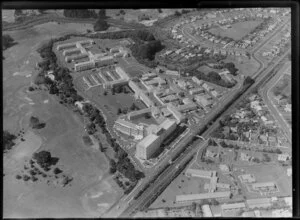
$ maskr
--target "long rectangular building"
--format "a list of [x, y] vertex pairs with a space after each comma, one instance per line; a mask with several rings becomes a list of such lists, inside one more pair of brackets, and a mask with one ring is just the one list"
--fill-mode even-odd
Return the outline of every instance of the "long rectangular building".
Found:
[[175, 118], [177, 122], [177, 124], [181, 123], [185, 118], [185, 116], [180, 113], [176, 108], [175, 106], [170, 103], [167, 104], [167, 109], [172, 113]]
[[151, 113], [152, 109], [153, 108], [146, 108], [144, 109], [143, 109], [131, 112], [127, 114], [127, 116], [128, 120], [132, 120], [140, 117], [143, 116], [148, 113]]
[[242, 209], [246, 208], [246, 207], [244, 202], [242, 202], [238, 203], [224, 204], [221, 205], [222, 212], [223, 211], [227, 211], [237, 209]]
[[207, 193], [195, 194], [181, 195], [177, 195], [176, 198], [176, 202], [179, 203], [189, 202], [206, 199], [216, 199], [229, 198], [231, 194], [231, 192], [229, 191], [225, 191], [223, 192], [219, 192]]
[[95, 63], [92, 61], [88, 61], [84, 62], [78, 63], [74, 65], [75, 69], [75, 71], [82, 71], [94, 68], [95, 67]]
[[269, 198], [260, 198], [258, 199], [252, 199], [246, 200], [246, 202], [249, 208], [266, 208], [272, 206], [271, 199]]
[[213, 171], [202, 170], [196, 169], [187, 169], [185, 173], [187, 175], [189, 175], [193, 177], [208, 178], [210, 179], [213, 175]]
[[137, 125], [128, 121], [119, 118], [119, 119], [115, 121], [114, 128], [122, 133], [127, 134], [125, 135], [136, 137], [134, 138], [139, 138], [139, 139], [144, 137], [144, 126], [140, 125]]

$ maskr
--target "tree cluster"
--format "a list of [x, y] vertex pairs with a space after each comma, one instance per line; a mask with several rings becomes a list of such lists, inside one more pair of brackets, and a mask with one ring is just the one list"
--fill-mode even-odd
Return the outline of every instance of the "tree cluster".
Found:
[[8, 34], [4, 34], [2, 37], [2, 42], [3, 50], [5, 50], [9, 48], [10, 47], [11, 47], [16, 44], [16, 43], [13, 38], [9, 35]]
[[224, 68], [227, 68], [230, 73], [235, 76], [237, 75], [237, 73], [238, 69], [236, 68], [234, 63], [230, 62], [231, 63], [226, 63], [224, 64]]
[[64, 9], [63, 15], [66, 17], [75, 18], [96, 18], [98, 17], [97, 13], [93, 10], [85, 9]]
[[220, 86], [228, 88], [232, 88], [235, 84], [235, 83], [228, 82], [224, 80], [220, 77], [217, 77], [216, 74], [206, 74], [197, 70], [194, 70], [190, 72], [191, 77], [192, 76], [196, 76], [199, 79], [213, 83]]
[[8, 131], [4, 130], [3, 133], [3, 152], [6, 152], [12, 148], [15, 144], [14, 140], [17, 138], [14, 134], [9, 133]]
[[43, 122], [39, 122], [41, 121], [36, 117], [32, 116], [30, 118], [30, 127], [32, 127], [34, 129], [41, 129], [45, 127], [46, 125], [47, 124]]
[[94, 29], [94, 31], [104, 31], [108, 29], [109, 27], [109, 23], [108, 25], [107, 21], [102, 18], [99, 18], [96, 22], [93, 27]]
[[35, 159], [38, 165], [39, 165], [46, 171], [50, 170], [50, 167], [54, 165], [58, 162], [59, 158], [53, 157], [52, 157], [50, 152], [44, 150], [33, 154], [33, 159]]

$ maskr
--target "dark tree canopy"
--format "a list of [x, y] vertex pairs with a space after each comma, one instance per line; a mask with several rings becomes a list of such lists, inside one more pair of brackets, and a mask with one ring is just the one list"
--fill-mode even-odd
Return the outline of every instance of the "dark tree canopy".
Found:
[[97, 15], [95, 11], [94, 10], [84, 9], [65, 9], [63, 13], [65, 17], [78, 18], [97, 18]]
[[2, 36], [2, 40], [3, 50], [5, 50], [14, 45], [15, 43], [16, 45], [16, 43], [13, 38], [9, 35], [6, 34]]
[[17, 138], [14, 134], [9, 133], [9, 132], [4, 130], [3, 133], [3, 150], [4, 152], [11, 149], [15, 144], [14, 140]]
[[108, 23], [104, 20], [102, 19], [98, 19], [94, 25], [94, 31], [104, 31], [108, 29], [109, 27]]

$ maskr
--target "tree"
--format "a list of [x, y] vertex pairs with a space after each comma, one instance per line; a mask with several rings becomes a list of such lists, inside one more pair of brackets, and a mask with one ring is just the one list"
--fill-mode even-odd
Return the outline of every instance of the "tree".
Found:
[[163, 12], [162, 9], [158, 8], [160, 9], [157, 9], [159, 13], [162, 13]]
[[118, 108], [118, 112], [117, 113], [118, 115], [122, 114], [122, 109], [120, 108]]
[[9, 133], [9, 132], [4, 130], [3, 133], [3, 151], [6, 152], [6, 151], [11, 149], [15, 144], [14, 140], [17, 138], [14, 134]]
[[6, 34], [2, 36], [2, 40], [3, 50], [5, 50], [12, 46], [16, 44], [16, 43], [12, 37], [10, 35]]
[[106, 18], [106, 10], [104, 9], [100, 9], [98, 13], [98, 18], [102, 19]]
[[86, 125], [87, 134], [88, 133], [90, 135], [94, 134], [96, 131], [96, 125], [92, 122]]
[[15, 16], [19, 16], [23, 14], [22, 10], [20, 9], [16, 9], [14, 14]]
[[127, 13], [122, 9], [118, 12], [122, 15], [125, 15]]
[[108, 29], [109, 27], [108, 23], [104, 20], [99, 18], [94, 25], [94, 31], [104, 31]]
[[38, 118], [33, 116], [31, 116], [30, 119], [30, 126], [34, 129], [39, 129], [44, 128], [46, 124], [42, 122], [40, 122]]
[[176, 10], [174, 14], [176, 16], [180, 16], [182, 14], [180, 12]]
[[130, 108], [131, 111], [133, 111], [138, 107], [134, 104], [136, 103], [133, 103]]
[[43, 9], [38, 9], [38, 11], [41, 15], [42, 14], [47, 10]]
[[56, 167], [53, 171], [54, 174], [59, 174], [63, 172], [61, 169], [57, 168]]

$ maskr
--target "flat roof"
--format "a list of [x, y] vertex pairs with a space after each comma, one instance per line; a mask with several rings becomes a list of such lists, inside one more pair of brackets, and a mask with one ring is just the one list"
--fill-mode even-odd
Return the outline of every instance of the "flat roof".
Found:
[[259, 198], [257, 199], [252, 199], [246, 200], [247, 204], [250, 205], [261, 204], [266, 203], [270, 203], [270, 201], [271, 203], [270, 198]]
[[167, 130], [172, 126], [177, 123], [173, 120], [167, 119], [163, 121], [159, 126], [164, 129]]
[[246, 207], [244, 202], [240, 202], [242, 203], [236, 203], [226, 204], [222, 204], [221, 206], [222, 210], [227, 209], [233, 209], [240, 208], [244, 208]]
[[273, 182], [261, 182], [257, 183], [253, 183], [252, 186], [255, 187], [270, 187], [275, 185], [275, 183]]
[[224, 192], [220, 192], [206, 193], [198, 194], [180, 195], [176, 195], [176, 202], [180, 202], [197, 200], [213, 198], [217, 198], [230, 197], [231, 192], [230, 191], [226, 191]]
[[130, 122], [123, 119], [120, 119], [120, 118], [116, 120], [115, 123], [118, 123], [124, 126], [134, 129], [139, 129], [137, 128], [141, 127], [135, 124]]
[[211, 171], [204, 170], [194, 169], [187, 169], [185, 173], [197, 175], [202, 176], [208, 177], [208, 178], [212, 177], [213, 172]]
[[150, 134], [148, 135], [142, 140], [138, 143], [138, 145], [144, 148], [146, 148], [159, 138], [160, 137], [154, 134]]

